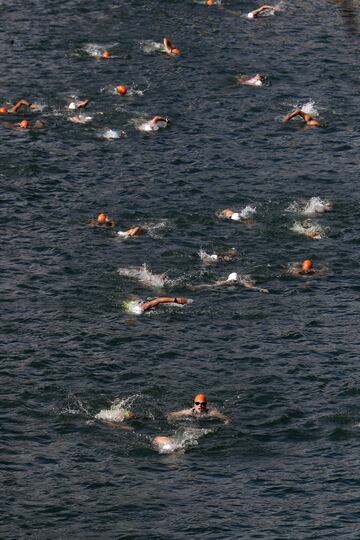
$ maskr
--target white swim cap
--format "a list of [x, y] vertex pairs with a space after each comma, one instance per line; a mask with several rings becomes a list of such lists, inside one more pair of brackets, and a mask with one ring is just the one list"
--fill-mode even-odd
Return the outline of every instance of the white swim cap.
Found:
[[250, 12], [247, 14], [247, 18], [251, 19], [255, 17], [254, 16], [252, 12]]
[[68, 106], [68, 107], [70, 110], [74, 110], [76, 109], [76, 105], [75, 102], [71, 102]]
[[239, 213], [235, 212], [234, 212], [231, 217], [232, 220], [239, 220], [241, 219]]
[[218, 255], [216, 254], [211, 254], [210, 257], [210, 259], [214, 260], [218, 260]]
[[227, 279], [227, 281], [237, 281], [238, 277], [238, 274], [235, 272], [234, 272], [230, 274], [229, 275]]

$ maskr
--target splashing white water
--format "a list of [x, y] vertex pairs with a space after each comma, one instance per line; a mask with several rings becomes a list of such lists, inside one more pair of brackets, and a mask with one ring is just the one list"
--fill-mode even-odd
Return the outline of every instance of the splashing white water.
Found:
[[160, 454], [167, 454], [175, 452], [184, 452], [189, 448], [197, 446], [199, 439], [203, 437], [208, 434], [214, 431], [210, 429], [192, 428], [186, 428], [176, 432], [174, 436], [170, 437], [164, 437], [165, 440], [160, 444], [157, 444], [155, 439], [154, 445]]
[[162, 52], [164, 48], [164, 47], [163, 43], [161, 43], [149, 40], [144, 40], [146, 41], [140, 41], [139, 44], [143, 51], [147, 54], [154, 52]]
[[166, 274], [153, 274], [147, 267], [145, 263], [141, 267], [119, 268], [118, 273], [123, 276], [129, 277], [135, 279], [139, 281], [144, 285], [148, 287], [155, 288], [163, 288], [168, 281]]
[[99, 133], [99, 137], [106, 140], [113, 140], [123, 138], [127, 137], [126, 136], [126, 132], [122, 130], [104, 129], [106, 130]]

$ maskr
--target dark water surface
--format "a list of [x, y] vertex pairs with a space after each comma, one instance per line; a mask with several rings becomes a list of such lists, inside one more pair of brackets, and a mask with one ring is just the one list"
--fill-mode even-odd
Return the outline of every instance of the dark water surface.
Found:
[[[250, 21], [232, 12], [247, 12], [261, 4], [234, 0], [213, 8], [183, 0], [159, 1], [2, 1], [0, 14], [2, 62], [0, 103], [13, 103], [21, 97], [46, 104], [43, 112], [31, 115], [46, 122], [44, 130], [19, 132], [6, 127], [2, 116], [0, 153], [2, 192], [3, 359], [1, 365], [3, 519], [0, 528], [1, 538], [75, 539], [359, 539], [360, 388], [359, 377], [359, 200], [357, 189], [359, 166], [359, 2], [285, 2], [282, 14]], [[198, 391], [205, 391], [211, 403], [233, 418], [230, 425], [166, 422], [166, 413], [188, 406]], [[290, 228], [304, 217], [286, 210], [315, 196], [330, 200], [335, 208], [316, 219], [329, 232], [318, 242], [297, 234]], [[137, 317], [122, 310], [122, 303], [134, 295], [142, 299], [159, 295], [189, 296], [194, 302], [182, 308], [166, 306]], [[116, 398], [127, 399], [139, 417], [132, 432], [116, 429], [94, 418]], [[111, 232], [87, 227], [86, 222], [102, 210], [119, 219], [121, 229], [137, 224], [150, 226], [150, 234], [124, 241]], [[155, 291], [117, 273], [117, 269], [145, 264], [156, 273], [166, 272], [175, 284]], [[188, 286], [224, 278], [232, 271], [251, 275], [270, 295], [233, 287], [191, 291]], [[329, 275], [320, 279], [289, 279], [284, 270], [288, 263], [309, 258], [330, 268]], [[63, 109], [69, 93], [94, 100], [87, 112], [95, 118], [89, 125], [72, 125]], [[191, 437], [184, 454], [160, 455], [150, 444], [154, 435], [183, 433]], [[325, 127], [304, 129], [298, 120], [284, 124], [280, 118], [295, 107], [312, 101]], [[215, 211], [229, 206], [239, 210], [248, 205], [256, 207], [255, 226], [217, 219]], [[239, 251], [236, 260], [205, 268], [200, 265], [199, 248], [211, 252], [232, 247]], [[157, 114], [169, 116], [172, 126], [154, 133], [139, 132], [131, 121]], [[166, 58], [160, 52], [145, 53], [141, 41], [159, 42], [167, 34], [182, 52], [179, 58]], [[261, 88], [242, 87], [235, 81], [235, 74], [267, 74], [270, 84]], [[109, 47], [115, 59], [99, 62], [82, 50], [88, 43]], [[144, 95], [115, 96], [108, 88], [133, 83]], [[104, 140], [100, 135], [107, 129], [124, 129], [126, 139]], [[24, 112], [11, 120], [31, 117]]]

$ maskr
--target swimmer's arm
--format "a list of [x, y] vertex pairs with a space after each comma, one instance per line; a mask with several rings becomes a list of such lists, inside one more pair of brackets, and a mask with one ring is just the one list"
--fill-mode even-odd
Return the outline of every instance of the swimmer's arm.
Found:
[[261, 13], [267, 10], [271, 9], [276, 10], [276, 8], [274, 6], [270, 5], [264, 5], [259, 8], [255, 10], [252, 11], [252, 15], [255, 17]]
[[30, 103], [27, 101], [23, 99], [21, 99], [13, 106], [9, 109], [9, 112], [12, 113], [16, 113], [20, 107], [24, 105], [28, 107], [30, 107]]
[[172, 303], [176, 302], [176, 298], [172, 297], [160, 297], [144, 303], [142, 305], [143, 312], [150, 309], [162, 303]]
[[286, 122], [297, 116], [302, 116], [300, 117], [304, 118], [304, 112], [298, 109], [296, 110], [295, 110], [291, 113], [283, 118], [283, 121]]
[[216, 409], [212, 409], [211, 412], [211, 416], [217, 418], [222, 421], [225, 423], [223, 424], [229, 424], [231, 420], [232, 419], [228, 416], [224, 415], [219, 411]]
[[90, 99], [85, 99], [87, 100], [84, 100], [80, 102], [78, 102], [77, 107], [77, 109], [85, 108], [89, 105], [90, 101]]
[[172, 412], [167, 415], [167, 420], [171, 420], [170, 421], [175, 419], [184, 417], [188, 416], [192, 414], [192, 409], [184, 409], [184, 410]]

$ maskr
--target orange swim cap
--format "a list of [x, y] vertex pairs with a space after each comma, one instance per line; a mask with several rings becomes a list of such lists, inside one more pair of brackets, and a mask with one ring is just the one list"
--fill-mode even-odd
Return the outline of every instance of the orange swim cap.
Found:
[[106, 58], [110, 58], [110, 52], [106, 50], [104, 50], [102, 54], [103, 57]]
[[197, 394], [194, 398], [194, 402], [198, 402], [207, 403], [207, 399], [205, 395], [203, 394]]
[[215, 4], [215, 0], [207, 0], [207, 5], [210, 6], [214, 5]]
[[28, 128], [29, 124], [30, 123], [26, 120], [22, 120], [19, 125], [20, 125], [21, 128]]
[[116, 92], [119, 94], [124, 95], [127, 93], [127, 89], [125, 85], [121, 85], [116, 88]]
[[0, 108], [0, 113], [7, 113], [7, 108], [4, 106]]
[[305, 260], [302, 264], [302, 270], [304, 271], [308, 271], [312, 268], [313, 264], [312, 266], [312, 261], [310, 260]]
[[171, 50], [171, 54], [178, 55], [180, 54], [180, 50], [176, 48], [172, 48]]
[[107, 219], [107, 218], [106, 214], [102, 213], [99, 214], [97, 219], [98, 223], [105, 223]]

